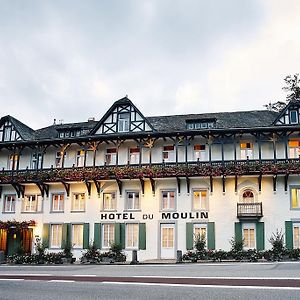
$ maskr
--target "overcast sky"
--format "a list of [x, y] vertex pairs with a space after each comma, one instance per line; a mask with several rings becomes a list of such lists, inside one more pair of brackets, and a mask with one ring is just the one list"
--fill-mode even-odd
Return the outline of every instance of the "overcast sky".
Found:
[[34, 129], [51, 125], [54, 119], [63, 119], [65, 123], [86, 121], [91, 116], [98, 121], [114, 102], [127, 95], [145, 116], [227, 111], [263, 109], [263, 104], [285, 99], [285, 94], [281, 89], [286, 75], [300, 72], [300, 0], [106, 0], [0, 0], [0, 92], [1, 116], [10, 114]]

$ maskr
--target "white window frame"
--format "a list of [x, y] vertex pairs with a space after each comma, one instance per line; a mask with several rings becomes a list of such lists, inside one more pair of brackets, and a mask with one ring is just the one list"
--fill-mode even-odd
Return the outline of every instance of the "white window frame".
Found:
[[[293, 223], [293, 248], [295, 249], [300, 248], [300, 223]], [[297, 233], [296, 235], [296, 230], [295, 230], [297, 228]]]
[[84, 165], [85, 151], [83, 150], [78, 150], [76, 153], [75, 163], [76, 167], [83, 167]]
[[[129, 132], [130, 126], [130, 112], [123, 112], [118, 114], [118, 132]], [[124, 118], [122, 117], [126, 115], [128, 117]]]
[[[73, 193], [72, 198], [72, 204], [71, 211], [74, 212], [85, 212], [86, 198], [86, 197], [85, 193]], [[83, 206], [82, 204], [83, 201]]]
[[3, 212], [6, 213], [15, 213], [16, 199], [16, 195], [14, 194], [6, 194], [5, 196], [4, 194], [3, 208]]
[[[209, 207], [208, 202], [208, 196], [209, 194], [207, 189], [202, 188], [197, 188], [192, 190], [192, 206], [193, 210], [198, 211], [208, 211]], [[196, 202], [195, 193], [199, 193], [199, 205], [197, 208]], [[204, 199], [201, 197], [203, 197], [202, 194], [204, 191], [206, 194]], [[204, 203], [205, 205], [202, 204]]]
[[[74, 249], [83, 249], [83, 240], [84, 228], [84, 224], [82, 223], [78, 224], [71, 224], [72, 232], [71, 239], [72, 241], [72, 245]], [[79, 232], [81, 235], [81, 237], [76, 237], [75, 239], [75, 228], [81, 228], [81, 232]], [[80, 243], [77, 242], [80, 241]]]
[[[133, 211], [137, 211], [141, 210], [141, 196], [139, 192], [137, 191], [126, 191], [126, 210]], [[129, 196], [132, 195], [132, 198]], [[138, 196], [138, 197], [135, 196], [139, 195]]]
[[132, 164], [139, 164], [140, 160], [140, 149], [138, 148], [130, 148], [129, 151], [129, 163]]
[[[175, 160], [175, 149], [174, 145], [166, 145], [164, 146], [163, 147], [162, 156], [162, 160], [165, 162], [174, 162]], [[173, 150], [167, 148], [169, 147], [173, 147]]]
[[[240, 152], [241, 160], [252, 159], [254, 158], [254, 146], [253, 142], [247, 141], [243, 141], [241, 142], [240, 143]], [[244, 143], [245, 145], [246, 143], [246, 147], [242, 147]], [[247, 144], [249, 144], [249, 148], [248, 146]]]
[[[172, 211], [176, 210], [176, 192], [175, 190], [171, 190], [165, 189], [167, 190], [161, 190], [161, 200], [160, 207], [161, 211]], [[171, 206], [171, 197], [170, 193], [174, 193], [174, 207]], [[164, 207], [164, 193], [167, 193], [167, 203], [166, 201], [167, 207]]]
[[17, 154], [11, 154], [10, 156], [9, 154], [8, 161], [8, 169], [11, 170], [16, 170], [19, 159], [19, 155]]
[[[110, 248], [112, 243], [114, 243], [115, 239], [115, 223], [103, 223], [102, 226], [102, 247], [103, 249], [107, 249]], [[108, 230], [107, 231], [107, 232], [104, 231]]]
[[[290, 186], [290, 209], [293, 210], [300, 210], [300, 186]], [[298, 206], [293, 206], [293, 198], [295, 195], [296, 199], [295, 198], [297, 205]]]
[[25, 195], [22, 201], [22, 213], [35, 213], [40, 212], [39, 208], [41, 205], [42, 197], [41, 195], [31, 194], [29, 195]]
[[[290, 124], [298, 124], [299, 122], [298, 110], [292, 109], [294, 110], [290, 110], [289, 113]], [[294, 122], [292, 122], [292, 113], [295, 113], [296, 119], [296, 121]]]
[[[105, 192], [103, 193], [102, 204], [102, 210], [105, 211], [116, 211], [117, 209], [117, 203], [116, 192]], [[108, 197], [110, 194], [110, 198], [105, 199], [107, 195]]]
[[[199, 233], [195, 232], [199, 230], [200, 232], [204, 230], [205, 232], [204, 236], [205, 238], [205, 243], [206, 241], [205, 247], [207, 250], [207, 239], [208, 235], [207, 228], [207, 224], [205, 223], [194, 223], [193, 226], [193, 230], [194, 242], [195, 242]], [[200, 237], [202, 234], [204, 233], [200, 233]]]
[[[51, 212], [64, 212], [65, 196], [63, 193], [53, 193], [51, 196]], [[58, 197], [57, 202], [58, 202], [58, 206], [56, 210], [54, 206], [55, 201], [54, 198], [57, 197]]]
[[[117, 149], [115, 148], [108, 148], [107, 150], [106, 148], [105, 161], [106, 165], [116, 165], [117, 151]], [[113, 149], [114, 149], [115, 149], [116, 152], [108, 152]]]
[[127, 249], [138, 249], [139, 247], [139, 223], [126, 223], [125, 226], [125, 242], [126, 240], [125, 247]]
[[55, 249], [61, 249], [62, 245], [62, 235], [63, 225], [61, 224], [50, 224], [50, 248]]
[[34, 169], [41, 169], [42, 167], [42, 153], [38, 152], [34, 153], [33, 152], [31, 159], [31, 168]]
[[[245, 250], [252, 249], [256, 249], [257, 242], [256, 239], [256, 224], [254, 223], [243, 223], [242, 226], [242, 235], [244, 243], [244, 248]], [[251, 242], [248, 238], [250, 238], [250, 237], [249, 233], [247, 237], [245, 237], [244, 230], [253, 230], [254, 241], [254, 245], [250, 245], [250, 246], [246, 243]]]
[[[195, 144], [194, 147], [194, 153], [193, 152], [194, 157], [194, 161], [203, 161], [207, 160], [206, 157], [206, 145], [204, 144]], [[195, 149], [197, 147], [199, 147], [200, 145], [200, 148], [203, 148], [204, 145], [204, 149]]]
[[[299, 159], [300, 155], [300, 140], [292, 139], [288, 141], [289, 153], [289, 158], [294, 159]], [[291, 144], [294, 143], [298, 145], [296, 146], [292, 146]]]

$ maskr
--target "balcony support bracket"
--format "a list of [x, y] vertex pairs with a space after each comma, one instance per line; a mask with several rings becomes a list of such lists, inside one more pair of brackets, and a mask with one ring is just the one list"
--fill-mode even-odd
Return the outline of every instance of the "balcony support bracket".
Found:
[[88, 194], [90, 197], [91, 193], [91, 189], [92, 183], [87, 180], [84, 181], [87, 188]]
[[223, 193], [227, 192], [226, 191], [226, 175], [223, 175], [222, 177], [222, 181]]
[[238, 181], [238, 177], [239, 176], [235, 175], [235, 193], [237, 193]]
[[213, 193], [213, 178], [211, 174], [210, 177], [210, 192]]
[[288, 172], [285, 176], [284, 183], [285, 184], [284, 189], [286, 193], [288, 189], [288, 180], [289, 176]]
[[44, 182], [38, 181], [36, 182], [35, 183], [39, 189], [41, 193], [41, 194], [44, 198], [45, 193], [48, 198], [49, 196], [49, 185], [42, 183]]
[[140, 178], [140, 182], [142, 191], [142, 195], [144, 195], [144, 192], [145, 182], [143, 178]]
[[277, 174], [273, 175], [273, 191], [276, 192], [277, 184]]
[[151, 176], [150, 179], [151, 187], [153, 195], [155, 195], [155, 181]]
[[95, 180], [93, 180], [96, 187], [96, 188], [98, 195], [99, 197], [100, 195], [101, 188], [100, 190], [101, 187], [100, 182], [94, 179]]
[[187, 192], [187, 194], [190, 194], [190, 178], [188, 177], [186, 177]]
[[21, 196], [24, 197], [25, 190], [25, 186], [22, 185], [16, 182], [13, 182], [12, 185], [16, 191], [19, 199]]
[[177, 183], [178, 194], [182, 193], [181, 192], [181, 188], [180, 190], [181, 186], [181, 182], [180, 177], [176, 177]]
[[120, 196], [122, 196], [122, 181], [120, 179], [116, 179], [117, 184], [119, 189]]
[[68, 198], [70, 194], [70, 184], [64, 181], [61, 181], [61, 182], [63, 185], [66, 191], [67, 195]]
[[261, 192], [262, 182], [262, 174], [261, 172], [258, 178], [258, 186], [259, 192]]

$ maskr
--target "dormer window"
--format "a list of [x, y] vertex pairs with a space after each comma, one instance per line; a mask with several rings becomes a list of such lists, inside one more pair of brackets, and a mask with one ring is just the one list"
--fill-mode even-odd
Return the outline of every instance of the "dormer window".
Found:
[[118, 116], [118, 131], [121, 132], [128, 132], [129, 130], [130, 114], [128, 113], [120, 113]]
[[290, 124], [296, 124], [300, 123], [298, 121], [298, 111], [296, 110], [291, 110], [290, 113]]
[[240, 144], [241, 154], [241, 158], [242, 160], [249, 159], [253, 159], [253, 143], [251, 142], [241, 142]]
[[195, 130], [206, 129], [215, 128], [216, 126], [216, 119], [201, 119], [197, 120], [187, 120], [186, 123], [186, 128], [189, 130]]

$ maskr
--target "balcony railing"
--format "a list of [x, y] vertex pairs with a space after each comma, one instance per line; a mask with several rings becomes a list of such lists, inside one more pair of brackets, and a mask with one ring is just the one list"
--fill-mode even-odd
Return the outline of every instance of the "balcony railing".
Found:
[[263, 203], [237, 203], [237, 218], [243, 218], [247, 219], [248, 218], [259, 218], [263, 217], [262, 204]]

